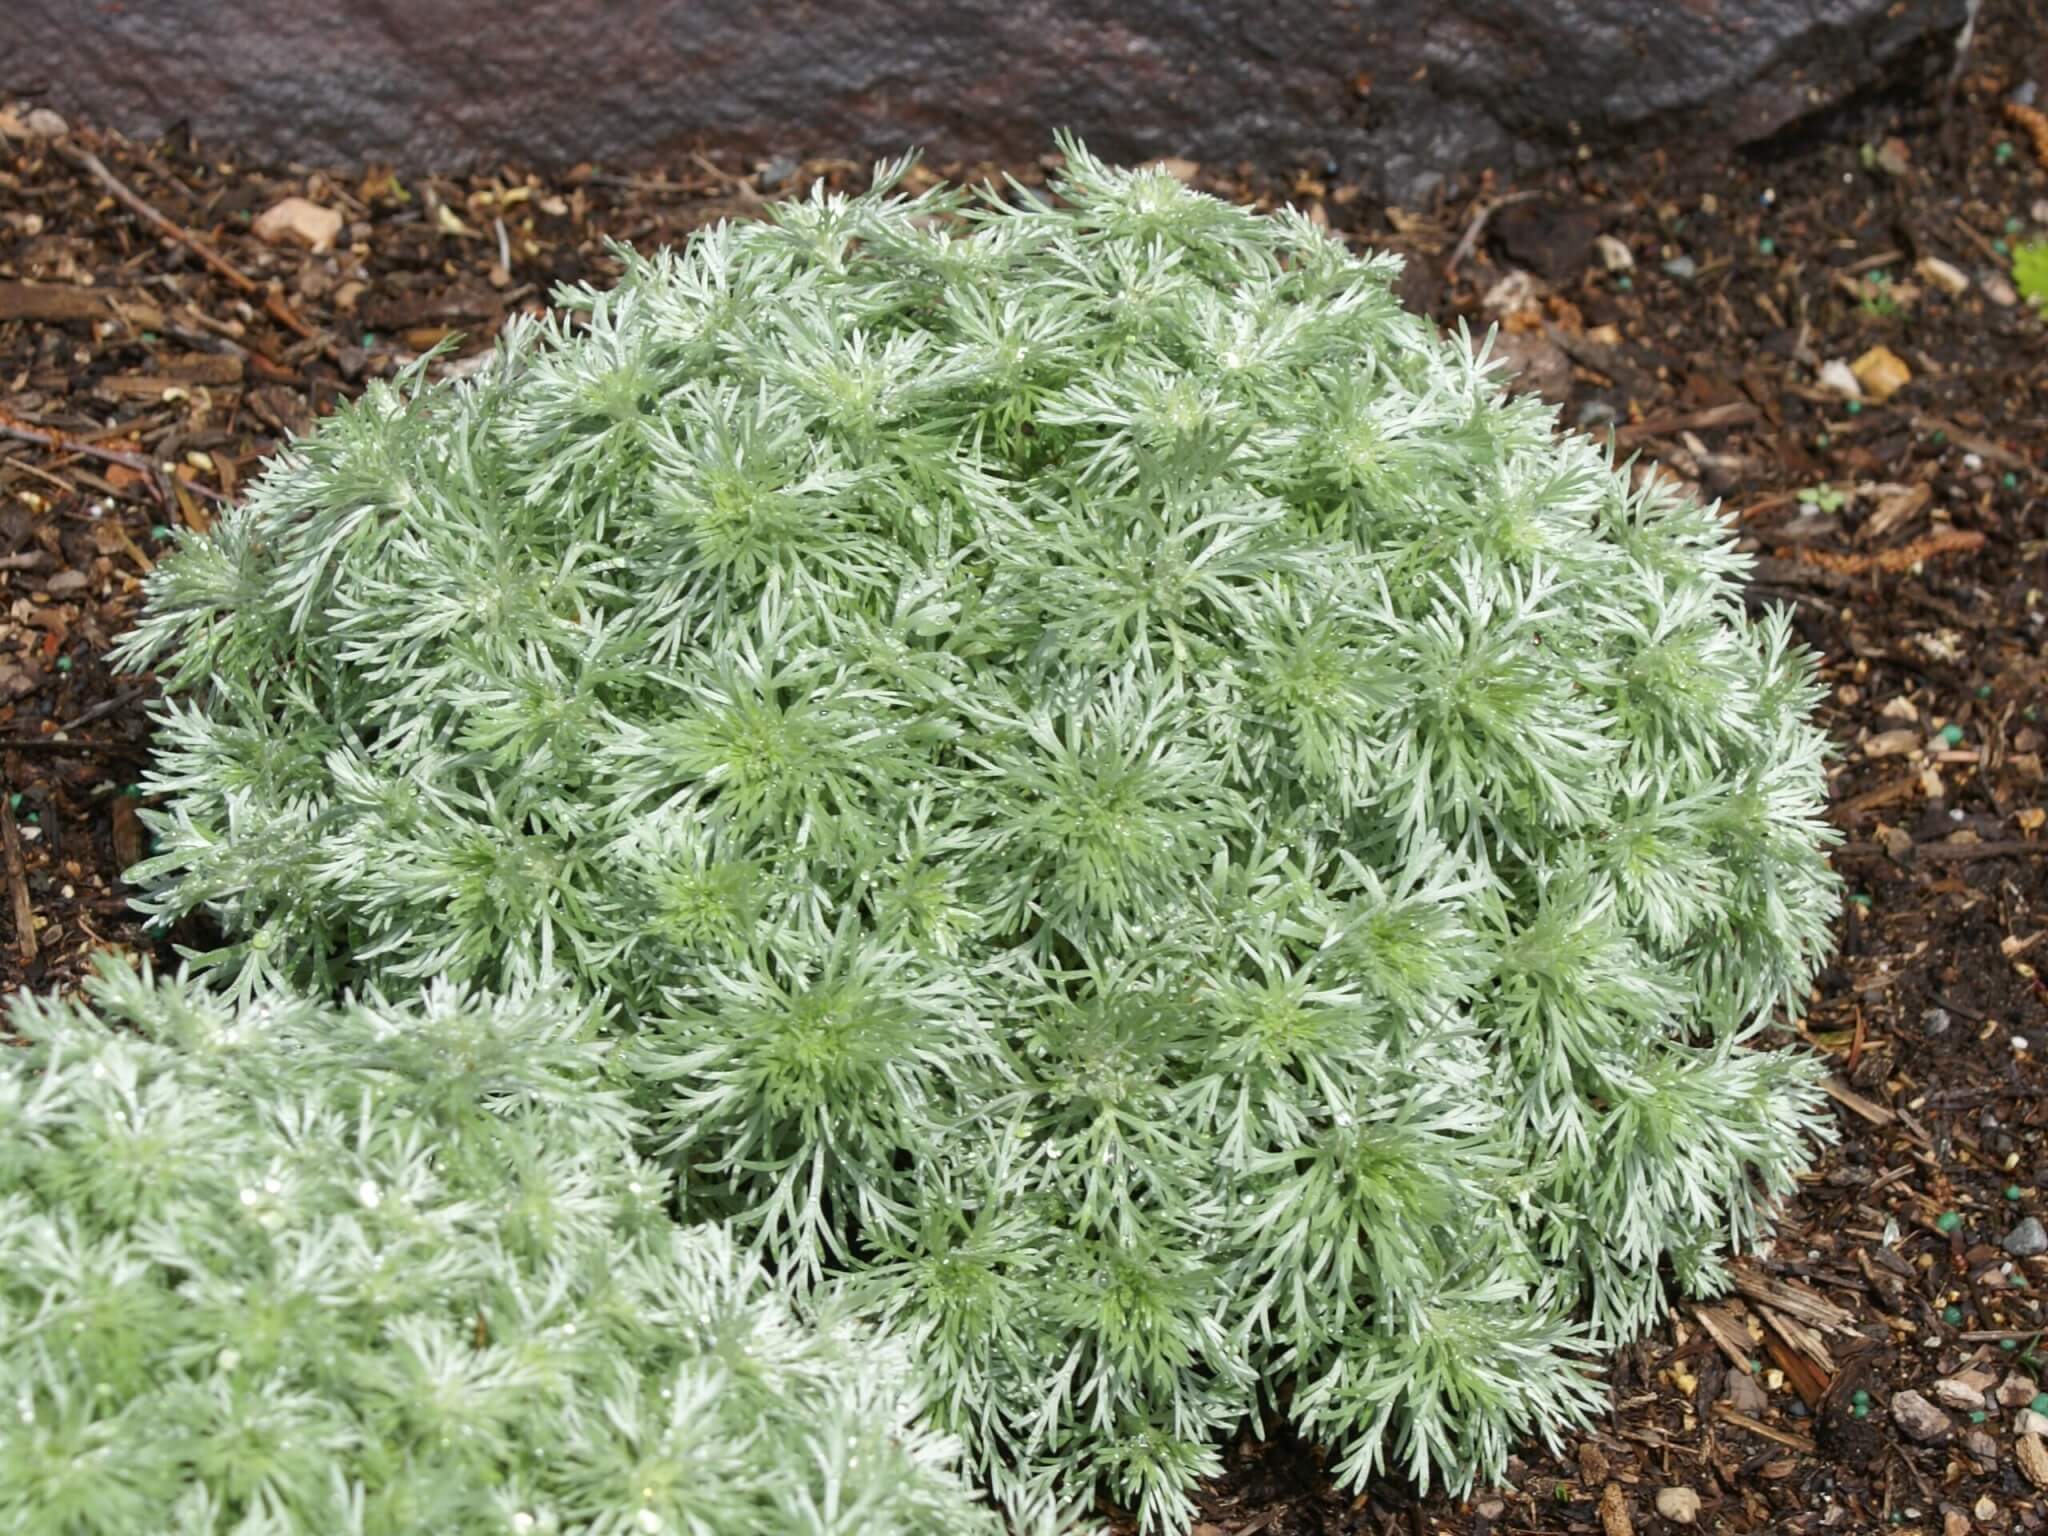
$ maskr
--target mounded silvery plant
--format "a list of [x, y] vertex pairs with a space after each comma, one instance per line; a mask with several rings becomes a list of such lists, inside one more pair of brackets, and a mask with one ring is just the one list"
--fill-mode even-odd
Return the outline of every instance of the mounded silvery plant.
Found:
[[1624, 472], [1392, 296], [1393, 259], [1356, 257], [1294, 212], [1264, 218], [1069, 146], [1054, 192], [897, 193], [900, 165], [859, 198], [816, 195], [628, 265], [616, 289], [568, 293], [566, 317], [514, 325], [468, 380], [383, 383], [283, 454], [243, 503], [161, 565], [126, 658], [166, 678], [149, 900], [165, 918], [204, 908], [229, 936], [210, 961], [241, 987], [551, 982], [601, 1009], [688, 1214], [729, 1221], [782, 1277], [854, 1304], [910, 1341], [949, 1429], [1014, 1505], [1107, 1492], [1173, 1529], [1220, 1436], [1279, 1405], [1358, 1482], [1381, 1468], [1458, 1485], [1499, 1474], [1514, 1438], [1568, 1426], [1600, 1401], [1588, 1354], [1660, 1315], [1666, 1273], [1690, 1294], [1716, 1288], [1724, 1255], [1758, 1241], [1822, 1125], [1808, 1059], [1758, 1047], [1775, 1010], [1801, 1006], [1832, 916], [1813, 672], [1781, 616], [1746, 613], [1741, 559], [1712, 511]]
[[837, 1316], [807, 1320], [719, 1228], [678, 1228], [665, 1208], [667, 1180], [634, 1149], [635, 1116], [602, 1076], [604, 1047], [580, 1040], [583, 1011], [541, 998], [496, 1002], [433, 987], [415, 1005], [327, 1008], [272, 994], [238, 1008], [183, 982], [156, 985], [113, 964], [93, 984], [92, 1002], [17, 1000], [0, 1060], [0, 1529], [39, 1536], [386, 1536], [413, 1531], [445, 1536], [761, 1536], [957, 1536], [1003, 1529], [954, 1469], [958, 1445], [917, 1423], [920, 1381], [901, 1351]]

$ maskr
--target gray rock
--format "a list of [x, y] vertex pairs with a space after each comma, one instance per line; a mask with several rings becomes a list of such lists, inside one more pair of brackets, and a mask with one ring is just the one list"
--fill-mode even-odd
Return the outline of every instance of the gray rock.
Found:
[[1948, 1415], [1918, 1392], [1909, 1390], [1895, 1393], [1891, 1399], [1890, 1410], [1893, 1420], [1907, 1437], [1921, 1444], [1944, 1444], [1951, 1436], [1953, 1427]]
[[1697, 261], [1689, 255], [1683, 254], [1662, 263], [1662, 270], [1667, 274], [1681, 281], [1689, 281], [1697, 275]]
[[2036, 1257], [2048, 1252], [2048, 1231], [2039, 1217], [2028, 1216], [2014, 1226], [2002, 1240], [2002, 1247], [2008, 1255], [2018, 1258]]
[[1214, 163], [1359, 167], [1371, 192], [1401, 197], [1481, 164], [1531, 171], [1588, 145], [1625, 151], [1670, 132], [1704, 153], [1759, 139], [1877, 84], [1943, 78], [1973, 0], [1716, 0], [1653, 6], [1635, 0], [890, 0], [775, 6], [748, 0], [649, 0], [634, 6], [552, 6], [533, 0], [413, 0], [409, 5], [340, 6], [308, 0], [151, 0], [151, 4], [79, 5], [76, 0], [12, 0], [7, 33], [35, 41], [0, 61], [0, 94], [15, 92], [133, 134], [154, 135], [182, 121], [223, 151], [313, 162], [382, 160], [406, 169], [512, 159], [548, 166], [680, 152], [705, 144], [761, 156], [807, 149], [882, 155], [919, 143], [938, 160], [1036, 156], [1063, 125], [1117, 160], [1173, 154]]

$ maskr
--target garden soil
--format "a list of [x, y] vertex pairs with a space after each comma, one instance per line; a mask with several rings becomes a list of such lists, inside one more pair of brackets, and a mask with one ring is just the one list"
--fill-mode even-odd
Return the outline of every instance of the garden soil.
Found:
[[[1357, 1495], [1333, 1489], [1320, 1454], [1282, 1434], [1235, 1443], [1202, 1505], [1200, 1536], [1724, 1532], [2036, 1532], [2048, 1524], [2047, 1409], [2048, 1249], [2048, 986], [2048, 718], [2048, 332], [2012, 279], [2012, 251], [2048, 235], [2048, 123], [2025, 104], [2048, 91], [2048, 25], [2036, 0], [1992, 0], [1981, 41], [1945, 98], [1871, 96], [1731, 164], [1700, 165], [1679, 145], [1648, 143], [1538, 182], [1465, 184], [1429, 208], [1378, 205], [1326, 167], [1173, 166], [1204, 190], [1269, 206], [1292, 201], [1354, 246], [1402, 253], [1405, 296], [1449, 325], [1499, 326], [1494, 350], [1559, 405], [1563, 427], [1613, 436], [1638, 473], [1671, 475], [1716, 500], [1756, 560], [1752, 602], [1787, 605], [1823, 662], [1836, 864], [1845, 883], [1839, 947], [1793, 1035], [1828, 1058], [1840, 1141], [1817, 1161], [1769, 1254], [1738, 1266], [1726, 1298], [1676, 1308], [1661, 1328], [1608, 1361], [1609, 1409], [1590, 1431], [1517, 1455], [1507, 1485], [1454, 1498], [1378, 1481]], [[512, 313], [544, 307], [557, 283], [615, 277], [614, 239], [647, 248], [818, 183], [858, 188], [869, 168], [827, 154], [761, 166], [707, 150], [666, 166], [415, 178], [240, 164], [229, 144], [127, 143], [20, 102], [0, 108], [0, 768], [0, 979], [8, 988], [69, 986], [102, 948], [175, 959], [209, 935], [146, 931], [120, 873], [148, 853], [138, 812], [154, 689], [105, 664], [171, 527], [204, 528], [282, 443], [376, 378], [439, 345], [438, 369], [462, 369]], [[1040, 165], [932, 167], [939, 175], [1044, 177]]]

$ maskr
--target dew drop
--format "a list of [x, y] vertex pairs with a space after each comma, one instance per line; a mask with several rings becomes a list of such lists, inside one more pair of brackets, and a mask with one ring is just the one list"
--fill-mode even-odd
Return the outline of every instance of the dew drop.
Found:
[[256, 1205], [260, 1197], [257, 1190], [249, 1187], [245, 1187], [239, 1191], [239, 1201], [245, 1207], [252, 1207]]
[[366, 1179], [357, 1186], [356, 1195], [361, 1204], [368, 1209], [375, 1209], [380, 1205], [382, 1197], [380, 1189], [373, 1181]]

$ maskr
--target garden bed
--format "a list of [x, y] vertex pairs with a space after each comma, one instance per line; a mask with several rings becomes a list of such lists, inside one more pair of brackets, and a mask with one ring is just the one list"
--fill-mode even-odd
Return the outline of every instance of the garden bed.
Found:
[[[2043, 510], [2043, 324], [2010, 288], [2010, 246], [2048, 236], [2048, 166], [2005, 103], [2031, 72], [2048, 76], [2048, 32], [2003, 6], [1949, 103], [1865, 102], [1767, 153], [1715, 168], [1648, 144], [1624, 164], [1589, 159], [1550, 181], [1480, 187], [1432, 209], [1382, 208], [1311, 166], [1277, 178], [1231, 167], [1181, 166], [1197, 184], [1235, 200], [1300, 203], [1356, 244], [1402, 252], [1409, 300], [1444, 320], [1501, 321], [1514, 356], [1562, 402], [1562, 416], [1720, 498], [1758, 554], [1755, 601], [1792, 604], [1803, 638], [1825, 657], [1838, 865], [1848, 886], [1840, 949], [1801, 1032], [1833, 1059], [1843, 1141], [1821, 1160], [1775, 1246], [1728, 1302], [1690, 1307], [1611, 1363], [1612, 1413], [1559, 1458], [1529, 1452], [1507, 1487], [1453, 1502], [1379, 1485], [1357, 1500], [1330, 1493], [1313, 1451], [1292, 1443], [1239, 1447], [1197, 1530], [1228, 1533], [1665, 1530], [1695, 1496], [1699, 1527], [1732, 1531], [2040, 1529], [2048, 1505], [2015, 1456], [2019, 1388], [1980, 1411], [1945, 1407], [1936, 1384], [1973, 1369], [2048, 1378], [2033, 1358], [2048, 1257], [2011, 1259], [2001, 1244], [2048, 1200], [2048, 1108], [2039, 1061], [2048, 1039], [2048, 849], [2042, 755], [2048, 744], [2048, 513]], [[458, 369], [514, 311], [543, 305], [556, 282], [611, 277], [610, 238], [651, 247], [819, 180], [858, 186], [867, 167], [828, 157], [756, 167], [705, 155], [657, 170], [412, 179], [236, 166], [225, 147], [40, 135], [54, 124], [15, 108], [0, 164], [0, 760], [6, 768], [4, 978], [9, 987], [68, 985], [97, 948], [151, 949], [118, 875], [145, 850], [131, 790], [147, 757], [149, 689], [104, 666], [168, 525], [203, 526], [281, 440], [375, 377], [455, 333]], [[257, 218], [294, 195], [342, 215], [335, 253], [260, 238]], [[1890, 398], [1849, 401], [1829, 382], [1882, 347], [1910, 377]], [[1909, 1390], [1939, 1413], [1907, 1433]], [[934, 166], [946, 177], [1044, 169]]]

